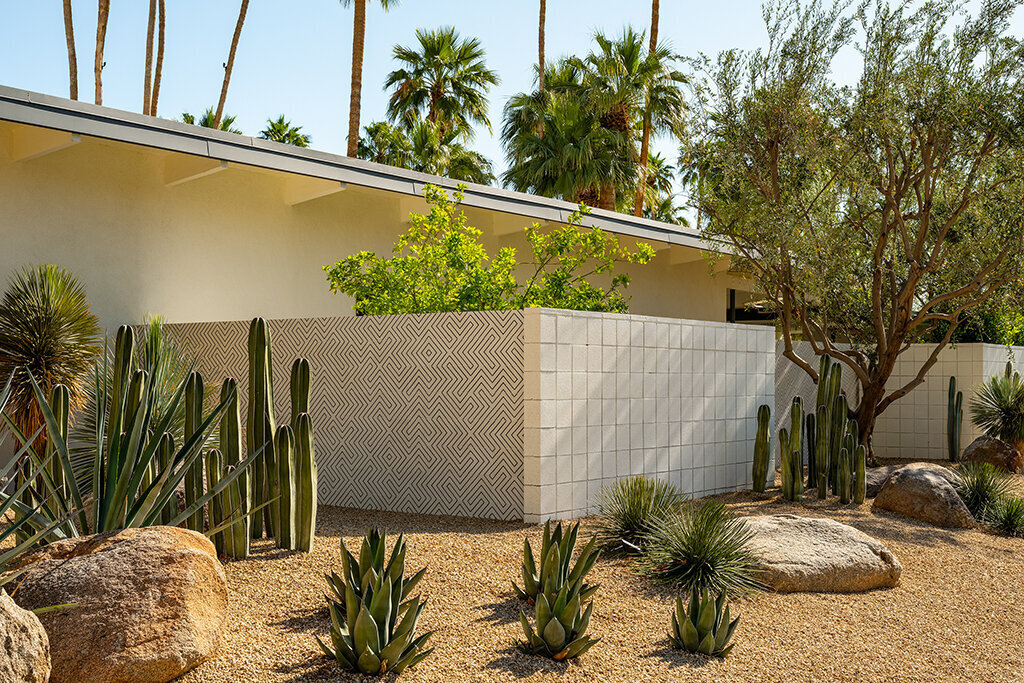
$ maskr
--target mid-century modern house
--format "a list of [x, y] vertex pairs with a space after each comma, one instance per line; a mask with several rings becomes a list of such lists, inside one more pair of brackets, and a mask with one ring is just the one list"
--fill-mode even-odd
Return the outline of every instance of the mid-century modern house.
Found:
[[[397, 236], [406, 231], [410, 212], [424, 212], [423, 185], [457, 186], [451, 180], [238, 135], [0, 86], [0, 276], [32, 263], [55, 263], [71, 269], [87, 287], [92, 308], [108, 331], [152, 313], [165, 315], [173, 332], [196, 356], [209, 385], [234, 375], [246, 390], [246, 324], [255, 315], [269, 319], [274, 339], [277, 410], [287, 411], [287, 377], [291, 358], [307, 356], [313, 368], [311, 411], [316, 424], [321, 499], [323, 503], [430, 513], [533, 520], [577, 516], [595, 508], [602, 487], [624, 476], [643, 474], [665, 478], [695, 496], [748, 486], [756, 405], [773, 400], [775, 366], [773, 329], [730, 323], [730, 305], [748, 298], [749, 285], [723, 268], [711, 273], [701, 235], [679, 227], [598, 210], [585, 219], [629, 243], [645, 240], [658, 251], [650, 265], [631, 268], [631, 315], [545, 310], [353, 317], [350, 299], [331, 296], [322, 267], [360, 249], [388, 254]], [[570, 203], [472, 184], [465, 191], [464, 210], [492, 254], [499, 246], [527, 247], [522, 228], [528, 224], [559, 225], [576, 207]]]

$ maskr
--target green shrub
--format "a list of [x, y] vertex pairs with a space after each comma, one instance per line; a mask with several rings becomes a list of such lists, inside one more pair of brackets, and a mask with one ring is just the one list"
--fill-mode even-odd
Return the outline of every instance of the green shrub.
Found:
[[1010, 483], [1007, 475], [988, 463], [966, 463], [956, 473], [954, 479], [954, 489], [977, 521], [987, 523], [996, 511], [1000, 502], [1010, 491]]
[[[372, 315], [453, 311], [512, 310], [538, 306], [579, 310], [626, 312], [628, 300], [621, 292], [630, 282], [628, 274], [612, 274], [616, 263], [646, 264], [654, 255], [653, 248], [640, 242], [634, 251], [619, 246], [617, 238], [599, 229], [580, 229], [583, 213], [575, 212], [567, 219], [568, 225], [543, 234], [537, 224], [524, 229], [533, 260], [520, 262], [514, 248], [504, 247], [491, 259], [479, 241], [481, 231], [469, 225], [459, 206], [463, 196], [461, 188], [451, 200], [443, 189], [429, 184], [423, 193], [431, 209], [427, 215], [411, 214], [411, 229], [397, 240], [391, 258], [383, 258], [370, 251], [358, 252], [324, 268], [332, 291], [353, 296], [357, 313]], [[593, 275], [606, 279], [607, 290], [591, 281]], [[521, 284], [516, 278], [516, 271], [525, 270], [529, 277]]]
[[333, 573], [327, 577], [333, 595], [327, 598], [331, 619], [330, 633], [331, 645], [327, 645], [317, 635], [316, 640], [324, 653], [350, 671], [369, 675], [391, 673], [399, 674], [407, 668], [413, 666], [431, 653], [432, 649], [423, 649], [433, 632], [415, 636], [415, 628], [426, 601], [419, 596], [409, 598], [409, 594], [425, 573], [425, 568], [409, 579], [405, 578], [405, 543], [400, 535], [386, 564], [386, 536], [372, 528], [363, 540], [358, 561], [342, 546], [342, 576]]
[[987, 435], [1017, 446], [1024, 444], [1024, 383], [1018, 374], [1010, 372], [994, 376], [975, 390], [970, 406], [972, 423], [979, 428]]
[[670, 640], [674, 647], [693, 653], [697, 653], [724, 658], [732, 649], [734, 645], [729, 643], [739, 621], [739, 617], [731, 620], [730, 609], [726, 604], [726, 592], [720, 592], [715, 600], [707, 592], [694, 589], [690, 592], [689, 608], [685, 608], [682, 596], [677, 597], [671, 625]]
[[560, 521], [552, 533], [550, 520], [545, 523], [543, 538], [538, 563], [535, 559], [528, 539], [524, 539], [524, 545], [522, 570], [523, 588], [513, 582], [512, 586], [517, 595], [533, 604], [541, 593], [546, 594], [551, 603], [565, 584], [578, 584], [580, 599], [586, 601], [595, 593], [598, 587], [587, 584], [584, 580], [599, 556], [596, 535], [583, 547], [574, 565], [572, 559], [580, 526], [579, 521], [564, 532]]
[[674, 486], [662, 480], [638, 476], [622, 480], [603, 488], [598, 508], [600, 516], [598, 537], [604, 546], [617, 550], [636, 552], [641, 550], [653, 522], [664, 519], [678, 510], [684, 498]]
[[992, 513], [990, 522], [995, 529], [1009, 536], [1024, 537], [1024, 497], [1013, 495], [1004, 495], [996, 505]]
[[760, 567], [759, 562], [748, 546], [752, 533], [743, 520], [735, 517], [718, 501], [695, 501], [685, 505], [679, 514], [654, 523], [648, 537], [646, 553], [641, 561], [641, 568], [644, 573], [657, 581], [678, 586], [685, 590], [708, 590], [716, 593], [727, 591], [734, 595], [764, 588], [757, 577]]

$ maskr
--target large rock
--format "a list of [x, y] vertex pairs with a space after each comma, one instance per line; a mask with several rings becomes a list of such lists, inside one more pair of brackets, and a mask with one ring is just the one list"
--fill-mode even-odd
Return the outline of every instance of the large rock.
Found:
[[981, 436], [971, 443], [963, 452], [960, 457], [960, 462], [988, 463], [1001, 470], [1013, 473], [1021, 473], [1024, 468], [1024, 455], [1015, 447], [1001, 440], [987, 436]]
[[0, 588], [0, 682], [46, 683], [50, 677], [50, 660], [47, 634], [36, 615], [18, 606], [7, 594], [4, 590]]
[[885, 482], [893, 471], [902, 466], [900, 465], [884, 466], [869, 468], [865, 471], [866, 487], [866, 498], [873, 498], [877, 496]]
[[974, 526], [974, 519], [952, 486], [953, 473], [939, 464], [917, 463], [901, 467], [893, 472], [886, 481], [873, 503], [873, 508], [889, 511], [945, 528], [966, 528]]
[[215, 651], [226, 618], [227, 592], [226, 579], [211, 542], [200, 534], [173, 526], [125, 530], [58, 542], [31, 554], [20, 566], [29, 566], [14, 599], [24, 608], [76, 602], [79, 606], [39, 616], [54, 647], [52, 654], [52, 682], [83, 683], [93, 681], [137, 683], [169, 681], [199, 664]]
[[745, 521], [754, 533], [750, 546], [764, 565], [762, 580], [778, 592], [819, 592], [848, 593], [898, 585], [902, 569], [898, 560], [883, 544], [857, 529], [830, 519], [806, 518], [791, 514], [749, 518]]

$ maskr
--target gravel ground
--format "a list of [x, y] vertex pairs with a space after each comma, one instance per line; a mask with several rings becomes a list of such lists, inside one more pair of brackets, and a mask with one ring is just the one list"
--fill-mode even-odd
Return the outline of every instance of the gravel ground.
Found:
[[421, 619], [421, 629], [434, 629], [434, 653], [402, 676], [402, 681], [668, 681], [1024, 681], [1024, 539], [1008, 539], [978, 530], [949, 531], [870, 511], [870, 505], [839, 507], [837, 503], [799, 505], [781, 502], [777, 497], [740, 493], [718, 497], [741, 514], [793, 513], [831, 517], [850, 524], [883, 541], [904, 565], [900, 587], [854, 595], [802, 594], [761, 594], [738, 601], [733, 611], [742, 614], [732, 654], [725, 660], [711, 660], [670, 650], [666, 635], [673, 594], [638, 577], [627, 560], [602, 558], [594, 569], [593, 577], [599, 585], [590, 633], [603, 639], [578, 661], [563, 664], [521, 654], [512, 645], [520, 633], [518, 606], [509, 585], [519, 572], [523, 536], [538, 544], [542, 530], [514, 523], [362, 511], [329, 507], [320, 508], [317, 540], [313, 554], [279, 552], [260, 542], [250, 560], [228, 562], [225, 567], [231, 589], [230, 622], [218, 655], [182, 678], [186, 682], [371, 680], [344, 674], [319, 652], [313, 635], [326, 637], [328, 620], [322, 574], [337, 563], [339, 539], [357, 552], [359, 538], [371, 524], [408, 535], [410, 569], [430, 566], [420, 589], [430, 600]]

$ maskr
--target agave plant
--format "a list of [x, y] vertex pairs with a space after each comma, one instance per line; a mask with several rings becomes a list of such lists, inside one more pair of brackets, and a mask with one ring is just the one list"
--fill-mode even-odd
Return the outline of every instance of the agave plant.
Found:
[[545, 525], [539, 559], [536, 563], [528, 538], [524, 540], [524, 546], [522, 570], [523, 588], [513, 582], [513, 589], [520, 598], [534, 603], [543, 592], [551, 603], [564, 585], [578, 584], [581, 601], [587, 601], [596, 591], [599, 586], [586, 584], [583, 580], [595, 563], [599, 555], [596, 536], [583, 548], [574, 565], [572, 559], [580, 524], [575, 523], [566, 534], [560, 521], [552, 533], [550, 519]]
[[351, 671], [364, 674], [400, 673], [407, 668], [413, 666], [433, 651], [424, 647], [433, 632], [415, 636], [416, 625], [426, 601], [419, 596], [407, 597], [425, 573], [425, 568], [407, 580], [404, 575], [406, 549], [402, 536], [397, 541], [385, 566], [385, 535], [372, 529], [363, 540], [358, 564], [342, 544], [342, 576], [333, 573], [326, 578], [333, 596], [327, 596], [331, 618], [330, 635], [331, 645], [316, 637], [323, 652]]
[[640, 551], [654, 521], [664, 519], [677, 510], [684, 498], [674, 486], [662, 480], [638, 476], [621, 480], [603, 489], [598, 507], [600, 517], [598, 537], [605, 547], [633, 552]]
[[735, 644], [729, 644], [740, 618], [731, 619], [730, 608], [726, 604], [726, 592], [721, 592], [716, 599], [712, 599], [707, 590], [701, 591], [693, 589], [690, 596], [689, 606], [686, 610], [682, 596], [676, 598], [675, 610], [672, 616], [672, 629], [668, 637], [674, 646], [692, 653], [699, 653], [711, 656], [725, 657], [732, 649]]
[[582, 607], [585, 601], [580, 582], [564, 583], [550, 601], [544, 593], [538, 593], [535, 605], [535, 629], [530, 623], [525, 613], [521, 611], [521, 623], [526, 639], [519, 642], [520, 649], [527, 654], [542, 655], [558, 660], [570, 659], [580, 656], [600, 640], [592, 638], [586, 634], [593, 610], [593, 601]]
[[685, 590], [706, 589], [716, 592], [742, 593], [764, 588], [757, 577], [761, 569], [759, 561], [748, 546], [752, 533], [744, 521], [733, 516], [723, 504], [717, 501], [690, 502], [684, 506], [681, 513], [655, 524], [648, 540], [647, 551], [641, 561], [641, 570], [655, 580], [681, 587]]
[[[66, 412], [60, 420], [34, 378], [30, 375], [34, 396], [45, 421], [48, 443], [62, 473], [59, 485], [47, 468], [41, 468], [44, 459], [30, 448], [25, 455], [40, 473], [27, 490], [38, 506], [35, 513], [56, 524], [50, 538], [71, 537], [126, 528], [165, 524], [175, 526], [202, 509], [206, 503], [230, 485], [257, 457], [255, 453], [225, 475], [203, 495], [190, 502], [182, 512], [166, 520], [165, 508], [176, 496], [176, 490], [194, 463], [199, 462], [213, 427], [228, 405], [229, 395], [205, 418], [169, 458], [163, 451], [170, 440], [163, 438], [182, 399], [185, 383], [178, 385], [164, 415], [156, 419], [154, 379], [147, 371], [134, 369], [132, 364], [134, 339], [133, 329], [124, 325], [118, 332], [114, 355], [115, 366], [109, 374], [106, 367], [96, 369], [96, 390], [100, 405], [109, 406], [96, 423], [89, 450], [91, 467], [87, 473], [73, 466], [67, 438]], [[11, 419], [4, 414], [4, 419], [22, 444], [28, 440]], [[0, 490], [0, 502], [6, 502], [11, 495]], [[88, 513], [84, 502], [91, 497]]]

